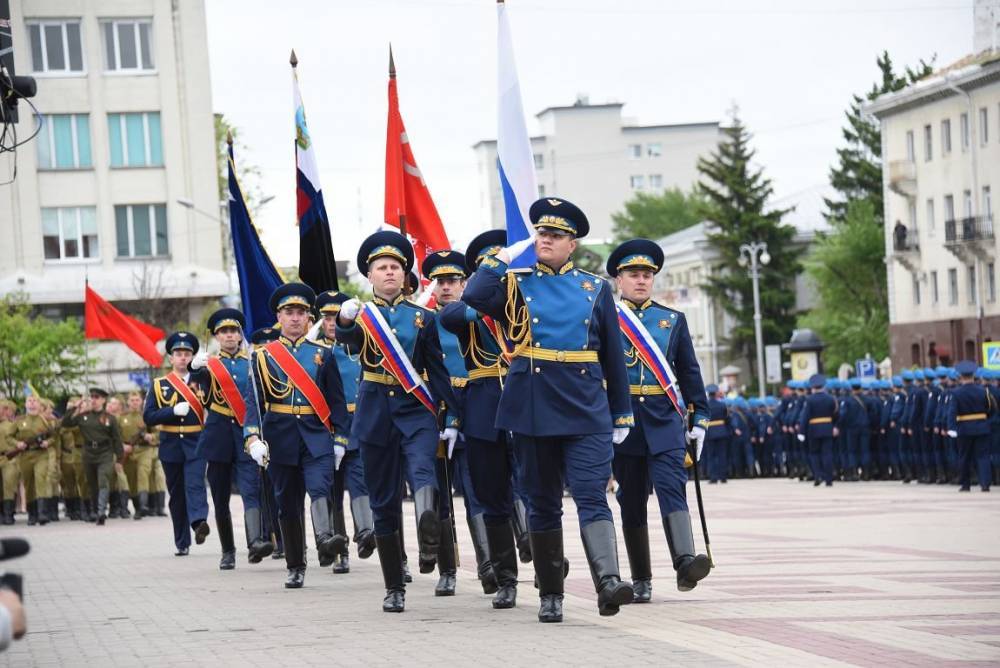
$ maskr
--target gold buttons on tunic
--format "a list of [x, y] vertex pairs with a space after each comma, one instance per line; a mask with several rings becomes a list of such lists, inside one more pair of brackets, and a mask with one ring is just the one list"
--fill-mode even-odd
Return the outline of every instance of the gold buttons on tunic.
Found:
[[391, 389], [388, 393], [389, 396], [391, 397], [395, 395], [395, 392], [392, 390]]

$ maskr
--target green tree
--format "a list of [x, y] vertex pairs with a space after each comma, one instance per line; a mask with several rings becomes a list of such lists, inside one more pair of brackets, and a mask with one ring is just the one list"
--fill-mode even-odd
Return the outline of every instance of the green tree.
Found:
[[856, 199], [848, 203], [845, 216], [833, 234], [821, 235], [810, 254], [804, 261], [808, 275], [816, 287], [820, 306], [800, 317], [800, 324], [817, 332], [826, 345], [824, 353], [826, 368], [834, 369], [843, 363], [852, 364], [866, 353], [871, 353], [876, 360], [888, 354], [886, 327], [888, 320], [888, 302], [885, 277], [883, 232], [877, 222], [873, 203], [868, 199]]
[[5, 296], [0, 303], [0, 393], [9, 398], [22, 398], [25, 383], [30, 383], [43, 396], [56, 400], [65, 398], [85, 375], [87, 364], [82, 327], [77, 319], [69, 319], [54, 323], [40, 316], [33, 316], [31, 306], [23, 294]]
[[620, 242], [637, 237], [655, 240], [696, 224], [701, 221], [699, 213], [704, 203], [704, 199], [696, 188], [688, 194], [677, 188], [669, 188], [658, 194], [639, 192], [624, 204], [624, 211], [612, 214], [613, 226], [616, 241]]
[[[772, 184], [761, 169], [750, 165], [756, 152], [750, 148], [751, 136], [734, 111], [731, 126], [722, 129], [724, 136], [717, 149], [707, 158], [698, 159], [698, 170], [701, 176], [698, 187], [706, 201], [702, 209], [702, 218], [713, 224], [707, 236], [710, 244], [719, 254], [718, 264], [708, 278], [704, 289], [735, 321], [727, 340], [735, 356], [748, 360], [756, 360], [752, 282], [747, 271], [740, 266], [740, 245], [751, 241], [767, 243], [770, 259], [760, 276], [760, 297], [764, 344], [788, 341], [794, 323], [795, 297], [794, 279], [803, 270], [798, 259], [802, 251], [792, 245], [795, 229], [781, 222], [790, 209], [771, 209], [766, 205], [773, 192]], [[750, 375], [755, 378], [756, 364], [750, 364]]]

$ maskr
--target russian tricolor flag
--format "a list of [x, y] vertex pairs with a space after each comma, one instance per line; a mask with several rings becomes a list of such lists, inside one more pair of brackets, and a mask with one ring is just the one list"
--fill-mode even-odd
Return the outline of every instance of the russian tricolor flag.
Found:
[[[528, 214], [530, 205], [539, 197], [532, 150], [525, 120], [509, 24], [505, 4], [501, 1], [497, 3], [498, 19], [498, 128], [497, 143], [499, 176], [504, 202], [508, 245], [535, 235]], [[536, 259], [533, 247], [528, 249], [513, 262], [511, 266], [522, 267], [533, 265]]]

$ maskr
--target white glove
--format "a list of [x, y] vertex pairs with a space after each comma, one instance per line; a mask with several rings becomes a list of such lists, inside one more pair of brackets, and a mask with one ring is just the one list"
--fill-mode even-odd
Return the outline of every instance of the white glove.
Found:
[[513, 263], [512, 262], [534, 244], [534, 236], [532, 235], [525, 239], [517, 242], [507, 247], [500, 250], [496, 255], [497, 259], [507, 264]]
[[617, 427], [613, 429], [612, 440], [613, 444], [617, 445], [622, 443], [627, 437], [630, 431], [630, 427]]
[[208, 356], [207, 352], [203, 351], [194, 356], [190, 364], [191, 369], [196, 370], [203, 368], [207, 365]]
[[249, 449], [249, 453], [252, 459], [261, 467], [267, 468], [269, 456], [269, 448], [266, 442], [261, 440], [257, 440], [250, 444]]
[[958, 435], [956, 430], [949, 430], [945, 433], [951, 438], [957, 438]]
[[360, 311], [361, 305], [360, 299], [352, 298], [342, 304], [339, 315], [348, 321], [352, 321], [356, 319]]
[[801, 442], [805, 442], [807, 440], [806, 439], [805, 435], [801, 434], [797, 434], [797, 440]]
[[179, 402], [173, 406], [173, 412], [175, 416], [186, 416], [190, 411], [190, 403], [183, 401]]
[[346, 453], [346, 449], [343, 445], [335, 444], [334, 446], [335, 470], [339, 470], [343, 459]]
[[694, 426], [688, 434], [688, 439], [695, 441], [696, 445], [695, 462], [700, 461], [701, 455], [703, 450], [706, 433], [705, 429], [700, 426]]
[[441, 441], [447, 441], [448, 444], [447, 453], [448, 460], [452, 459], [453, 451], [459, 435], [458, 429], [454, 427], [447, 427], [439, 436]]
[[314, 342], [318, 340], [319, 336], [324, 324], [322, 319], [320, 319], [308, 330], [305, 336], [306, 339]]

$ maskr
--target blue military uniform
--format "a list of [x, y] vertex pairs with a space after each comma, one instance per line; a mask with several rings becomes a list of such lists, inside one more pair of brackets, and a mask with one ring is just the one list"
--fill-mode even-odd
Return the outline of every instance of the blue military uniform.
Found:
[[[313, 381], [319, 396], [316, 407], [311, 403], [305, 391], [279, 363], [279, 359], [266, 346], [254, 352], [251, 363], [254, 385], [248, 383], [244, 398], [248, 411], [242, 434], [248, 443], [255, 436], [268, 443], [269, 473], [273, 482], [288, 571], [287, 588], [301, 588], [306, 568], [305, 555], [303, 503], [307, 492], [310, 498], [310, 510], [320, 565], [329, 565], [344, 548], [344, 537], [333, 535], [329, 519], [329, 491], [332, 480], [335, 443], [341, 447], [346, 446], [348, 419], [342, 383], [337, 363], [329, 346], [307, 339], [304, 335], [293, 341], [283, 334], [275, 341], [301, 368], [301, 372]], [[300, 283], [287, 283], [276, 289], [270, 298], [270, 307], [276, 313], [284, 309], [311, 309], [315, 298], [312, 288]], [[317, 414], [323, 403], [330, 412], [329, 424], [323, 422]]]
[[970, 381], [978, 371], [974, 362], [966, 360], [958, 363], [955, 368], [962, 378], [961, 384], [952, 391], [952, 399], [949, 405], [948, 426], [949, 435], [956, 436], [960, 454], [960, 465], [959, 482], [961, 491], [969, 491], [971, 483], [971, 473], [973, 458], [976, 462], [977, 478], [982, 491], [989, 492], [992, 478], [990, 459], [990, 418], [998, 411], [993, 395], [988, 388]]
[[[401, 525], [400, 521], [402, 466], [405, 458], [408, 479], [414, 487], [415, 512], [417, 517], [421, 572], [431, 572], [435, 567], [440, 539], [439, 492], [435, 463], [439, 439], [438, 413], [443, 403], [449, 412], [446, 421], [459, 424], [461, 415], [444, 362], [434, 312], [410, 302], [401, 294], [388, 300], [376, 295], [367, 307], [377, 309], [415, 371], [423, 375], [433, 402], [434, 413], [415, 396], [402, 388], [400, 380], [383, 365], [384, 353], [368, 330], [354, 320], [345, 327], [343, 317], [338, 321], [337, 340], [361, 351], [362, 375], [351, 434], [359, 443], [375, 526], [376, 541], [387, 592], [382, 608], [388, 612], [403, 612], [405, 591], [402, 575]], [[358, 256], [359, 271], [366, 275], [370, 264], [385, 257], [397, 261], [406, 273], [413, 265], [413, 249], [409, 242], [397, 232], [385, 231], [370, 236], [361, 246]]]
[[[707, 556], [697, 555], [686, 497], [687, 472], [685, 468], [686, 430], [685, 418], [623, 330], [621, 336], [635, 426], [624, 441], [615, 447], [613, 471], [619, 486], [616, 495], [622, 514], [622, 529], [630, 565], [635, 602], [649, 602], [651, 595], [651, 567], [647, 512], [650, 488], [655, 490], [679, 591], [689, 591], [708, 574], [711, 564]], [[630, 309], [651, 337], [675, 376], [677, 387], [672, 388], [693, 411], [693, 425], [706, 432], [709, 427], [709, 408], [699, 366], [684, 314], [648, 299], [638, 304], [623, 298], [620, 307]], [[654, 241], [635, 239], [619, 245], [609, 256], [606, 266], [609, 275], [616, 278], [622, 272], [638, 270], [657, 274], [663, 266], [664, 252]]]
[[842, 426], [845, 433], [846, 453], [846, 467], [844, 479], [850, 481], [859, 481], [859, 470], [864, 471], [867, 478], [871, 463], [869, 413], [868, 406], [861, 393], [861, 381], [859, 377], [850, 378], [849, 385], [851, 392], [843, 397], [841, 419]]
[[824, 390], [826, 379], [822, 374], [814, 374], [808, 383], [814, 392], [805, 397], [799, 419], [799, 435], [805, 437], [812, 467], [815, 478], [814, 485], [819, 485], [821, 481], [825, 481], [827, 486], [833, 486], [833, 441], [835, 428], [838, 418], [837, 400]]
[[[207, 477], [215, 511], [216, 526], [219, 534], [223, 554], [220, 569], [229, 570], [235, 567], [235, 550], [230, 503], [231, 490], [234, 478], [243, 502], [245, 526], [250, 563], [258, 563], [273, 552], [274, 545], [264, 538], [260, 498], [261, 485], [259, 468], [244, 450], [243, 425], [223, 390], [220, 380], [206, 366], [193, 374], [201, 385], [209, 388], [204, 401], [206, 416], [204, 428], [198, 440], [197, 455], [208, 462]], [[243, 341], [235, 353], [219, 352], [218, 359], [241, 397], [246, 394], [249, 383], [249, 353], [243, 349]], [[213, 335], [226, 328], [239, 329], [241, 338], [246, 319], [238, 309], [224, 308], [216, 311], [209, 317], [208, 328]]]
[[[275, 546], [271, 559], [284, 559], [284, 550], [278, 514], [278, 508], [273, 483], [264, 471], [261, 476], [261, 489], [263, 512], [264, 535], [269, 537], [270, 541]], [[277, 340], [280, 335], [280, 329], [276, 327], [262, 327], [252, 332], [249, 337], [253, 352], [258, 350], [270, 341]]]
[[[523, 485], [527, 495], [532, 552], [541, 598], [539, 621], [561, 621], [563, 584], [562, 497], [565, 479], [576, 502], [584, 543], [602, 614], [615, 614], [620, 604], [632, 601], [632, 588], [620, 581], [611, 511], [607, 503], [605, 485], [611, 473], [613, 429], [634, 427], [620, 334], [610, 286], [605, 281], [566, 262], [558, 268], [540, 262], [529, 268], [512, 270], [496, 257], [485, 257], [467, 285], [463, 298], [470, 307], [498, 321], [516, 347], [498, 409], [495, 427], [512, 432]], [[528, 212], [539, 234], [581, 237], [590, 229], [586, 217], [573, 203], [550, 197], [533, 203]]]
[[[198, 440], [203, 428], [194, 408], [182, 416], [175, 413], [175, 405], [188, 402], [177, 391], [165, 375], [154, 379], [144, 406], [143, 419], [147, 426], [159, 427], [159, 444], [158, 455], [164, 470], [169, 498], [168, 506], [173, 526], [175, 544], [178, 556], [187, 555], [191, 542], [190, 529], [195, 529], [197, 543], [202, 544], [210, 531], [206, 521], [208, 512], [207, 496], [204, 482], [206, 467], [205, 459], [198, 454]], [[188, 332], [178, 331], [167, 337], [165, 346], [168, 355], [177, 350], [189, 350], [195, 355], [199, 348], [198, 338]], [[187, 385], [199, 400], [203, 401], [206, 389], [188, 375], [177, 380]]]
[[[354, 539], [360, 559], [368, 559], [375, 551], [374, 520], [370, 506], [367, 486], [364, 479], [364, 471], [357, 439], [350, 438], [339, 467], [334, 471], [330, 505], [331, 521], [334, 534], [346, 536], [346, 525], [343, 498], [345, 489], [349, 495], [354, 527]], [[348, 415], [348, 424], [344, 432], [350, 434], [350, 427], [356, 408], [357, 392], [361, 374], [360, 353], [323, 334], [326, 324], [316, 340], [331, 347], [342, 381]], [[316, 307], [322, 318], [339, 314], [342, 304], [349, 299], [349, 295], [336, 291], [325, 291], [317, 296]], [[336, 557], [332, 567], [333, 573], [340, 574], [349, 572], [349, 555], [346, 546]]]
[[706, 387], [708, 399], [708, 418], [705, 449], [708, 459], [708, 472], [711, 484], [728, 482], [728, 448], [731, 437], [729, 409], [725, 402], [718, 397], [719, 387], [713, 383]]

